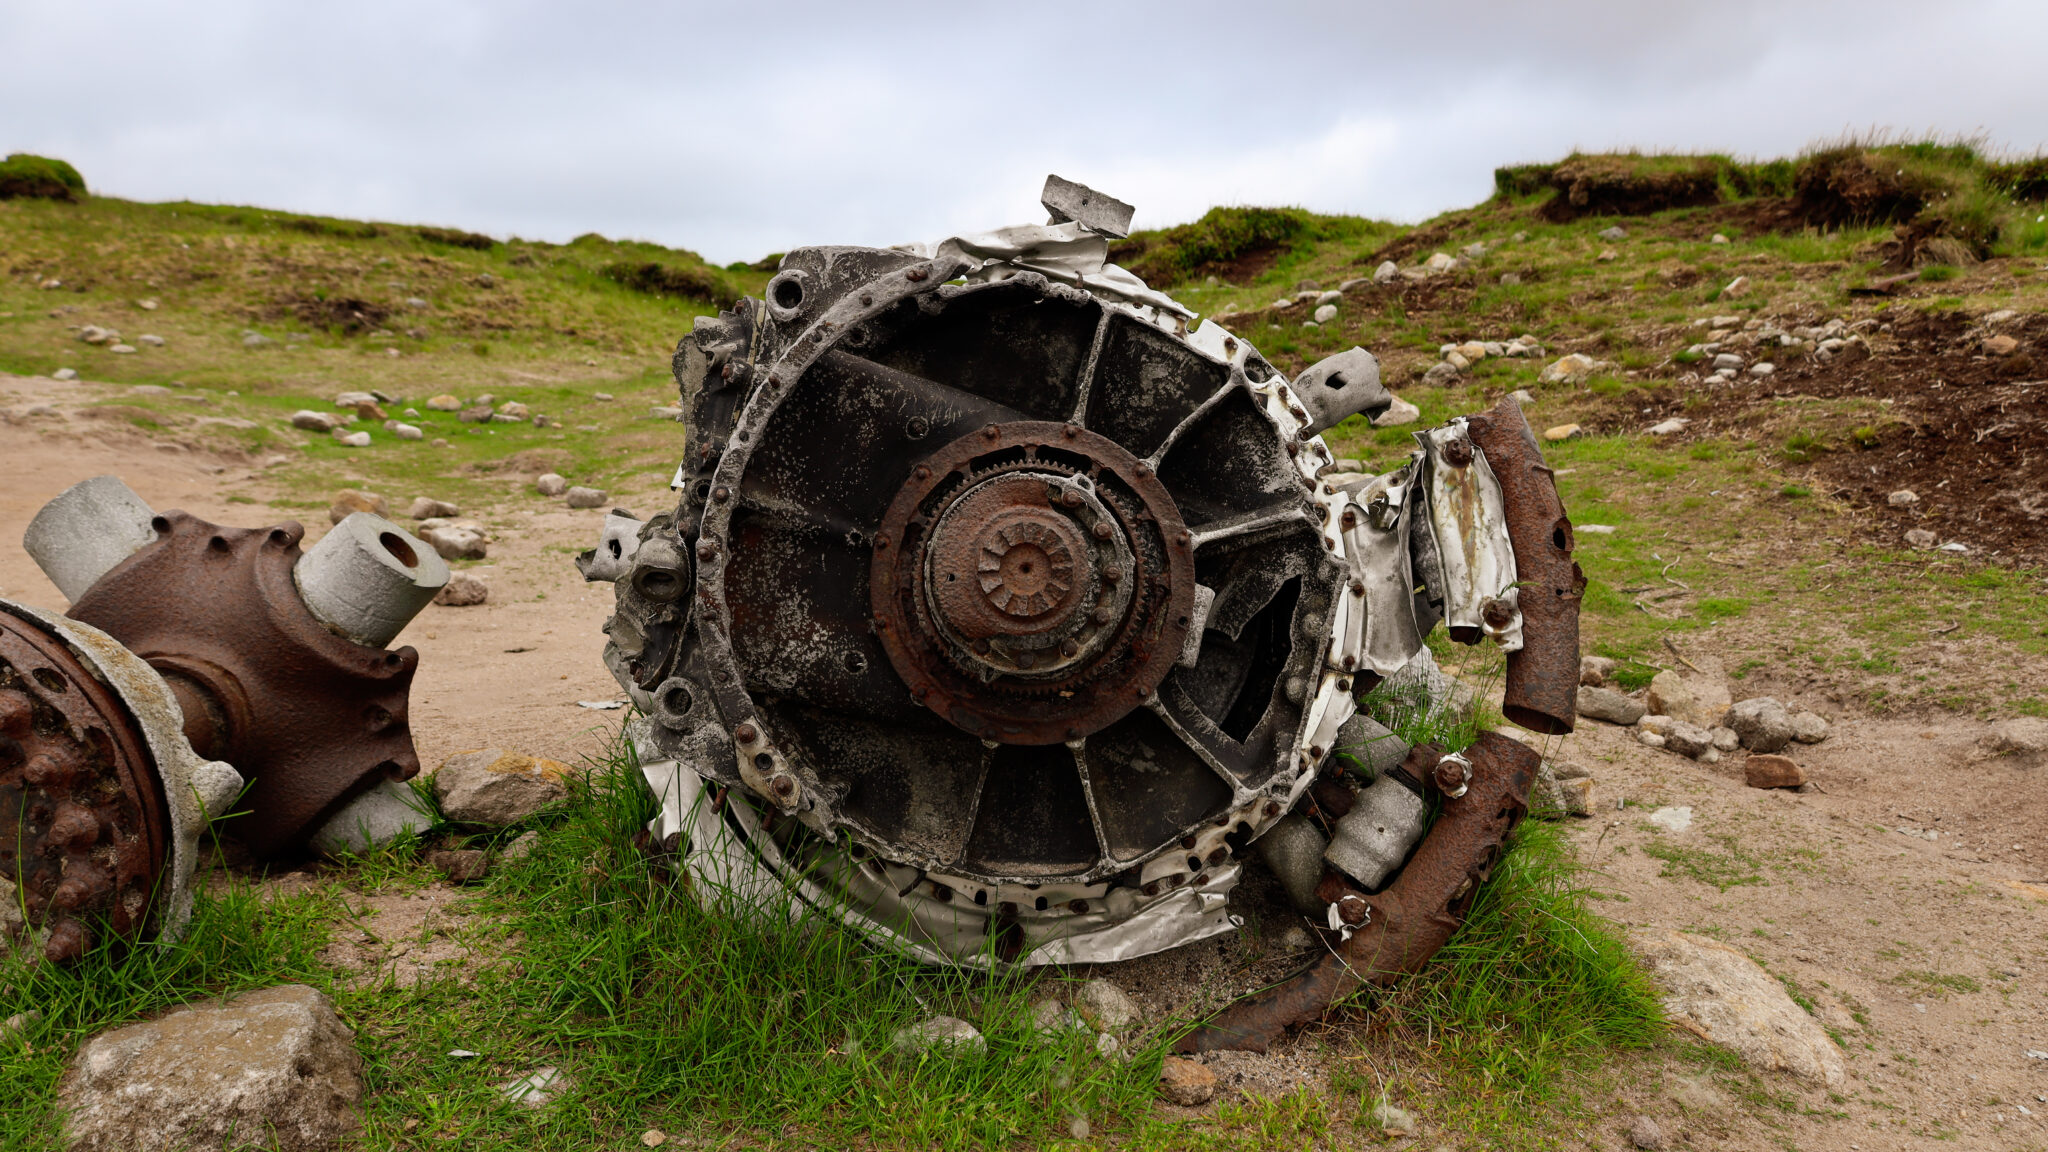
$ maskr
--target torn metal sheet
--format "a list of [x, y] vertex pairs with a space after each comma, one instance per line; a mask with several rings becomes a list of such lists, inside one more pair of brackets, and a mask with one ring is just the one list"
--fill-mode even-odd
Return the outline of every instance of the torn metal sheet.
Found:
[[1494, 639], [1507, 653], [1520, 649], [1522, 640], [1515, 557], [1508, 534], [1499, 484], [1483, 453], [1474, 448], [1462, 416], [1441, 427], [1414, 434], [1424, 452], [1429, 514], [1427, 521], [1442, 568], [1445, 598], [1444, 617], [1453, 638], [1471, 644], [1483, 636]]

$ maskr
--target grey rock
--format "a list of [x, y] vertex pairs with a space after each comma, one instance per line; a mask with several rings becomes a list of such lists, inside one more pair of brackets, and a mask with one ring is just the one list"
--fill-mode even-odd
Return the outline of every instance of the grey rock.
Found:
[[1708, 730], [1697, 725], [1683, 721], [1675, 721], [1664, 734], [1665, 748], [1690, 758], [1697, 758], [1713, 749], [1712, 738]]
[[1438, 387], [1447, 387], [1456, 383], [1461, 375], [1457, 366], [1447, 362], [1440, 362], [1426, 371], [1423, 377], [1423, 382], [1428, 385]]
[[[1523, 282], [1520, 274], [1516, 272], [1505, 272], [1499, 278], [1499, 284], [1503, 286], [1520, 286]], [[1516, 355], [1511, 351], [1508, 355]]]
[[425, 853], [424, 860], [427, 865], [439, 871], [450, 883], [460, 885], [474, 883], [486, 875], [490, 863], [488, 853], [479, 849], [440, 849]]
[[1647, 712], [1646, 704], [1611, 689], [1581, 684], [1577, 691], [1577, 710], [1580, 715], [1624, 726], [1635, 725]]
[[551, 497], [561, 496], [567, 491], [568, 486], [565, 478], [557, 474], [551, 472], [540, 475], [535, 481], [536, 489], [540, 495]]
[[467, 572], [452, 572], [448, 581], [432, 600], [435, 605], [453, 607], [468, 607], [484, 604], [488, 598], [488, 585], [480, 578]]
[[1602, 230], [1595, 234], [1600, 238], [1612, 242], [1624, 240], [1629, 236], [1625, 228], [1615, 225]]
[[946, 1057], [978, 1056], [986, 1051], [986, 1040], [979, 1031], [965, 1021], [951, 1016], [937, 1015], [904, 1027], [892, 1038], [892, 1048], [900, 1055], [912, 1057], [928, 1053]]
[[529, 830], [516, 837], [499, 852], [498, 859], [500, 863], [513, 863], [525, 858], [538, 845], [539, 831]]
[[1771, 697], [1756, 697], [1733, 704], [1726, 712], [1721, 724], [1735, 732], [1742, 746], [1755, 753], [1776, 753], [1792, 741], [1794, 732], [1791, 716], [1782, 703]]
[[1824, 718], [1812, 712], [1802, 711], [1791, 715], [1790, 719], [1792, 740], [1804, 744], [1816, 744], [1826, 739], [1829, 733], [1829, 725]]
[[603, 507], [609, 498], [604, 490], [578, 486], [567, 489], [565, 496], [567, 506], [573, 509], [587, 509]]
[[1738, 734], [1732, 729], [1723, 725], [1717, 725], [1709, 729], [1709, 734], [1714, 748], [1722, 752], [1731, 752], [1740, 747], [1740, 740]]
[[460, 508], [452, 503], [423, 496], [415, 498], [408, 510], [407, 516], [417, 521], [421, 521], [433, 518], [448, 518], [460, 515]]
[[1637, 739], [1642, 745], [1654, 748], [1661, 748], [1665, 746], [1666, 740], [1664, 736], [1654, 731], [1647, 729], [1637, 729]]
[[2032, 766], [2048, 763], [2048, 720], [2032, 717], [2021, 717], [2002, 721], [1991, 726], [1980, 742], [1986, 751], [1995, 756], [2015, 758], [2021, 765]]
[[1894, 507], [1909, 507], [1915, 505], [1920, 501], [1915, 491], [1902, 489], [1889, 493], [1887, 500], [1888, 505]]
[[59, 369], [52, 373], [52, 378], [59, 381], [73, 381], [78, 378], [78, 374], [75, 369], [66, 367]]
[[468, 528], [452, 524], [420, 529], [419, 538], [431, 546], [445, 560], [479, 560], [487, 557], [488, 544], [483, 534]]
[[42, 1020], [42, 1012], [32, 1009], [22, 1012], [13, 1014], [0, 1024], [0, 1040], [5, 1040], [9, 1037], [24, 1033], [35, 1024]]
[[138, 343], [146, 346], [155, 347], [162, 347], [166, 345], [166, 339], [159, 335], [149, 334], [145, 334], [138, 337]]
[[1047, 1039], [1058, 1039], [1090, 1030], [1085, 1021], [1072, 1009], [1056, 1000], [1048, 998], [1038, 1001], [1031, 1006], [1030, 1013], [1034, 1032]]
[[1204, 1064], [1184, 1057], [1169, 1056], [1162, 1059], [1160, 1075], [1160, 1092], [1170, 1102], [1183, 1107], [1198, 1107], [1213, 1101], [1220, 1089], [1220, 1081], [1216, 1074]]
[[256, 332], [247, 332], [242, 339], [242, 344], [248, 348], [257, 348], [269, 345], [275, 342]]
[[1095, 978], [1084, 982], [1076, 993], [1074, 1007], [1084, 1020], [1100, 1032], [1119, 1032], [1134, 1026], [1142, 1020], [1142, 1008], [1120, 988], [1106, 980]]
[[330, 856], [357, 853], [391, 842], [407, 832], [420, 836], [431, 828], [432, 816], [407, 782], [384, 780], [352, 801], [316, 831], [311, 842], [313, 849]]
[[417, 426], [403, 422], [393, 421], [388, 427], [399, 440], [413, 441], [423, 440], [424, 436], [423, 430]]
[[286, 985], [177, 1009], [157, 1019], [100, 1034], [84, 1044], [61, 1087], [68, 1147], [81, 1152], [169, 1148], [201, 1150], [240, 1148], [255, 1141], [284, 1152], [334, 1149], [359, 1129], [364, 1076], [351, 1031], [338, 1019], [328, 998], [308, 986]]
[[1908, 544], [1915, 548], [1924, 550], [1934, 548], [1938, 541], [1938, 536], [1933, 531], [1922, 528], [1908, 529], [1905, 534], [1905, 538]]
[[1373, 427], [1382, 428], [1409, 424], [1418, 421], [1421, 415], [1419, 407], [1395, 395], [1388, 409], [1372, 419], [1371, 423]]
[[290, 417], [290, 422], [294, 427], [304, 430], [319, 432], [330, 432], [348, 422], [348, 418], [337, 414], [310, 410], [299, 410]]
[[1638, 1116], [1631, 1125], [1627, 1136], [1632, 1146], [1644, 1152], [1660, 1152], [1667, 1147], [1666, 1139], [1661, 1129], [1653, 1119], [1647, 1116]]
[[[1581, 657], [1580, 670], [1580, 685], [1598, 687], [1604, 686], [1613, 675], [1619, 663], [1615, 659], [1593, 655], [1587, 655]], [[1615, 722], [1622, 723], [1633, 723], [1633, 720]]]
[[432, 785], [444, 815], [454, 822], [503, 827], [517, 823], [566, 798], [570, 767], [560, 762], [496, 749], [461, 752], [447, 759], [433, 776]]
[[347, 432], [338, 428], [333, 431], [332, 435], [336, 442], [347, 447], [368, 447], [372, 441], [372, 437], [368, 431]]
[[1716, 369], [1733, 371], [1741, 369], [1744, 364], [1743, 358], [1735, 353], [1723, 352], [1715, 355], [1711, 365]]
[[1781, 983], [1737, 949], [1705, 937], [1676, 932], [1642, 932], [1631, 941], [1649, 963], [1655, 979], [1665, 990], [1664, 1008], [1669, 1017], [1687, 1022], [1714, 1043], [1733, 1050], [1745, 1063], [1763, 1072], [1784, 1072], [1836, 1089], [1846, 1081], [1846, 1070], [1840, 1051], [1818, 1022], [1792, 1001]]
[[1313, 315], [1314, 321], [1319, 324], [1329, 324], [1338, 317], [1338, 307], [1334, 304], [1323, 304], [1317, 307]]
[[1710, 675], [1686, 676], [1674, 670], [1663, 670], [1653, 677], [1646, 696], [1646, 702], [1652, 712], [1669, 716], [1703, 727], [1710, 727], [1719, 721], [1730, 705], [1730, 693], [1719, 677]]

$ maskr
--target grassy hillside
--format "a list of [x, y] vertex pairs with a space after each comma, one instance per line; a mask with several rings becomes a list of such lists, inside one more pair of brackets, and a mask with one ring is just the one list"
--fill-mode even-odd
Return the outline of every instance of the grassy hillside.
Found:
[[[120, 397], [125, 418], [189, 445], [240, 449], [255, 457], [284, 452], [294, 460], [281, 474], [314, 493], [345, 472], [408, 491], [429, 483], [463, 501], [503, 492], [488, 480], [488, 465], [513, 458], [513, 472], [553, 467], [577, 481], [605, 486], [629, 470], [673, 468], [673, 429], [647, 420], [650, 405], [674, 402], [667, 357], [694, 317], [766, 284], [766, 271], [713, 269], [693, 253], [589, 235], [565, 245], [491, 238], [455, 230], [339, 220], [250, 209], [86, 198], [0, 200], [0, 370], [39, 375], [70, 367], [86, 379], [169, 389]], [[373, 389], [401, 399], [386, 409], [425, 431], [424, 441], [403, 443], [372, 424], [373, 446], [355, 450], [288, 426], [290, 412], [305, 406], [331, 410], [334, 394]], [[440, 393], [523, 402], [553, 424], [466, 425], [423, 404]], [[117, 330], [131, 354], [79, 340], [86, 325]]]

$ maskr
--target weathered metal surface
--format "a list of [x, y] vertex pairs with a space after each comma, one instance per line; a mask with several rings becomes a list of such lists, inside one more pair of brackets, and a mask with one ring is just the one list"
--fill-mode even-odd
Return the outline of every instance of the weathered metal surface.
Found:
[[43, 933], [39, 952], [53, 963], [77, 960], [89, 946], [96, 922], [119, 938], [138, 938], [150, 924], [156, 884], [166, 865], [171, 844], [169, 818], [147, 748], [121, 701], [56, 637], [18, 616], [0, 611], [0, 830], [0, 873], [7, 910], [0, 913], [0, 925], [25, 914], [25, 921], [9, 927]]
[[1511, 395], [1487, 412], [1466, 421], [1472, 442], [1482, 451], [1498, 481], [1507, 535], [1516, 559], [1522, 646], [1508, 653], [1503, 712], [1509, 720], [1531, 731], [1554, 735], [1574, 730], [1579, 662], [1578, 625], [1586, 579], [1572, 556], [1575, 540], [1550, 468], [1544, 463], [1538, 443], [1517, 402]]
[[72, 607], [68, 615], [107, 632], [164, 676], [182, 711], [185, 735], [200, 756], [228, 761], [253, 781], [247, 800], [248, 814], [235, 819], [231, 830], [261, 858], [297, 849], [324, 821], [380, 779], [410, 779], [420, 767], [407, 722], [409, 686], [419, 657], [411, 646], [388, 652], [353, 642], [322, 625], [301, 599], [293, 575], [304, 530], [295, 522], [264, 529], [230, 529], [172, 510], [155, 518], [156, 539], [105, 574]]
[[1521, 646], [1522, 636], [1516, 556], [1506, 531], [1500, 486], [1486, 457], [1475, 449], [1464, 418], [1456, 418], [1442, 426], [1414, 434], [1424, 453], [1419, 465], [1427, 487], [1427, 509], [1422, 528], [1432, 534], [1443, 581], [1445, 624], [1452, 639], [1468, 645], [1490, 637], [1509, 653]]
[[1135, 210], [1133, 206], [1081, 184], [1050, 174], [1042, 191], [1041, 202], [1056, 223], [1075, 222], [1094, 232], [1115, 239], [1127, 238]]
[[[1374, 895], [1341, 892], [1333, 904], [1363, 905], [1363, 915], [1350, 934], [1303, 972], [1269, 991], [1232, 1006], [1176, 1043], [1182, 1053], [1234, 1048], [1262, 1052], [1287, 1029], [1315, 1020], [1339, 999], [1365, 983], [1386, 985], [1421, 968], [1451, 937], [1525, 811], [1528, 791], [1541, 760], [1536, 752], [1517, 742], [1489, 731], [1466, 752], [1472, 763], [1472, 779], [1463, 797], [1447, 799], [1431, 831], [1387, 891]], [[1349, 927], [1354, 917], [1338, 916]]]

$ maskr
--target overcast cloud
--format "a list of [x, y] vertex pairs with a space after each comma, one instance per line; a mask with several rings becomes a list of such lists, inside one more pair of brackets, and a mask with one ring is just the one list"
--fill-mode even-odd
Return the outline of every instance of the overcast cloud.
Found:
[[0, 148], [69, 158], [99, 193], [148, 200], [186, 199], [460, 227], [560, 241], [590, 230], [690, 247], [721, 263], [811, 242], [889, 243], [1042, 218], [1036, 194], [1047, 171], [1084, 181], [1137, 204], [1140, 227], [1187, 221], [1215, 203], [1287, 204], [1412, 221], [1486, 197], [1495, 165], [1555, 159], [1574, 147], [1788, 154], [1814, 139], [1869, 127], [1986, 135], [1995, 146], [2029, 153], [2048, 144], [2048, 7], [2039, 0], [1677, 3], [1163, 4], [848, 4], [783, 0], [770, 4], [363, 2], [321, 5], [231, 1], [0, 0]]

